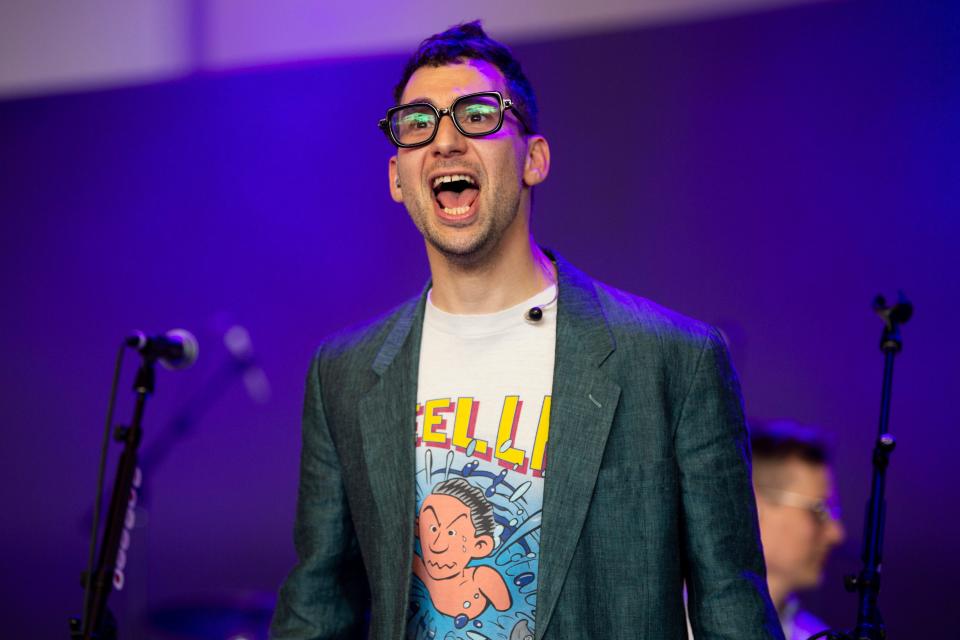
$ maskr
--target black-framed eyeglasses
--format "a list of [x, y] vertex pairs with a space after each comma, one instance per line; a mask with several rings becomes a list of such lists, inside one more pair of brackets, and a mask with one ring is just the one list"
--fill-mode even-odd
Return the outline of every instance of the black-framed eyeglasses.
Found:
[[531, 130], [512, 101], [504, 98], [498, 91], [486, 91], [459, 96], [448, 108], [440, 109], [428, 102], [419, 102], [395, 106], [387, 110], [386, 118], [380, 120], [378, 126], [396, 147], [407, 148], [423, 146], [433, 141], [439, 128], [440, 118], [449, 115], [456, 129], [463, 135], [469, 137], [483, 137], [499, 131], [503, 124], [505, 112], [511, 109], [527, 133]]

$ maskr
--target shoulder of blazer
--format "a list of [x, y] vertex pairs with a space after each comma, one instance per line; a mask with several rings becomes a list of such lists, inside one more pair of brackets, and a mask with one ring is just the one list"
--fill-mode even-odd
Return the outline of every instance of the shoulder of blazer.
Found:
[[378, 366], [378, 361], [383, 359], [385, 352], [394, 353], [400, 348], [416, 319], [421, 314], [424, 293], [409, 299], [383, 314], [369, 321], [342, 329], [326, 337], [314, 353], [321, 380], [338, 380], [338, 386], [359, 382], [367, 377], [382, 373]]
[[643, 297], [628, 293], [610, 286], [597, 282], [596, 286], [599, 300], [614, 336], [646, 335], [654, 336], [662, 343], [679, 343], [700, 346], [714, 330], [710, 325], [702, 321], [691, 318]]
[[616, 352], [607, 360], [605, 370], [612, 378], [625, 387], [629, 386], [630, 381], [659, 380], [666, 384], [665, 391], [677, 402], [686, 396], [694, 377], [704, 362], [729, 361], [726, 344], [721, 334], [709, 324], [693, 319], [643, 298], [597, 283], [597, 295], [611, 334], [617, 345]]
[[[577, 301], [588, 298], [594, 298], [610, 332], [612, 338], [619, 348], [625, 348], [632, 344], [664, 351], [691, 351], [696, 355], [717, 332], [709, 324], [686, 316], [643, 297], [623, 291], [594, 279], [579, 270], [560, 256], [551, 252], [563, 274], [562, 282], [579, 291], [573, 299]], [[561, 302], [566, 297], [561, 291]]]

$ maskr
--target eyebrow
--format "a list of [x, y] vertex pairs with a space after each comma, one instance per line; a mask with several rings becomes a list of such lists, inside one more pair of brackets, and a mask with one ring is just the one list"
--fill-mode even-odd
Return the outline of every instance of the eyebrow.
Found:
[[[434, 519], [438, 525], [441, 523], [437, 514], [435, 510], [432, 506], [428, 506], [423, 509], [424, 513], [429, 510], [433, 515]], [[445, 526], [451, 526], [455, 523], [461, 518], [465, 518], [467, 514], [461, 514]]]
[[400, 104], [428, 103], [434, 106], [437, 104], [429, 98], [425, 97], [417, 97]]
[[451, 526], [459, 520], [459, 519], [467, 517], [466, 516], [466, 514], [462, 514], [460, 515], [452, 521], [450, 522], [448, 526]]

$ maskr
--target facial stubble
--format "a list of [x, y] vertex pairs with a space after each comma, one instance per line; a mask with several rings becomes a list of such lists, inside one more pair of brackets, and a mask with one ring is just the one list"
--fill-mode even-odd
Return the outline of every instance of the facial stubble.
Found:
[[[520, 206], [521, 188], [515, 172], [502, 169], [493, 181], [483, 181], [476, 205], [479, 213], [476, 221], [461, 231], [450, 230], [454, 233], [469, 233], [469, 237], [463, 239], [445, 238], [443, 225], [434, 219], [435, 194], [428, 184], [423, 192], [415, 195], [404, 194], [404, 204], [412, 220], [427, 243], [452, 263], [464, 267], [477, 267], [487, 262], [495, 255], [507, 230], [517, 221]], [[475, 167], [464, 167], [463, 163], [458, 163], [456, 168], [468, 168], [475, 171]]]

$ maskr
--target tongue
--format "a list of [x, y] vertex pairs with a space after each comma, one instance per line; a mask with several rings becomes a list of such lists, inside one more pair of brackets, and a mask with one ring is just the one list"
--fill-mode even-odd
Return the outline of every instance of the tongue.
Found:
[[478, 189], [468, 188], [459, 193], [452, 191], [442, 191], [437, 194], [437, 199], [442, 208], [453, 209], [466, 206], [467, 207], [471, 206], [478, 194]]

